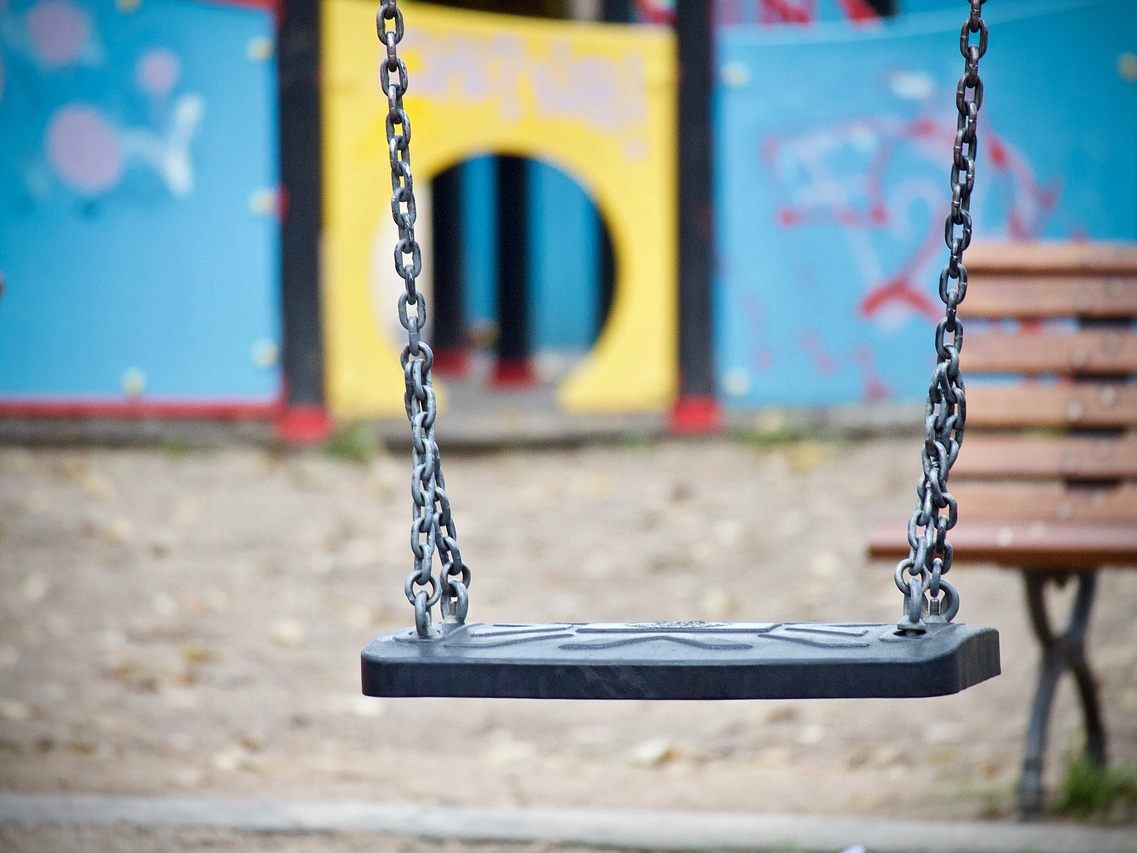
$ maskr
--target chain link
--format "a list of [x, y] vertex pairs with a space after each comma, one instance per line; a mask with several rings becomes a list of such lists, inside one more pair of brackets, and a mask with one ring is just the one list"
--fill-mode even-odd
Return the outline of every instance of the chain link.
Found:
[[896, 565], [894, 580], [904, 597], [903, 615], [896, 627], [903, 633], [924, 633], [929, 622], [951, 622], [959, 608], [959, 592], [944, 577], [951, 568], [953, 553], [947, 534], [956, 525], [958, 510], [955, 498], [948, 492], [948, 477], [963, 440], [966, 415], [966, 396], [959, 360], [963, 342], [963, 324], [956, 313], [966, 294], [968, 276], [962, 258], [972, 239], [971, 196], [974, 184], [977, 147], [977, 116], [983, 100], [983, 83], [979, 75], [979, 61], [987, 49], [988, 29], [980, 14], [984, 0], [968, 0], [971, 11], [960, 32], [960, 51], [966, 63], [956, 89], [957, 124], [950, 177], [952, 196], [945, 227], [945, 242], [949, 250], [949, 260], [940, 275], [938, 291], [947, 311], [935, 329], [936, 366], [929, 389], [925, 413], [925, 440], [922, 456], [922, 472], [917, 481], [918, 504], [908, 523], [909, 556]]
[[[376, 19], [377, 34], [387, 53], [380, 65], [380, 83], [388, 101], [386, 127], [392, 184], [391, 213], [399, 232], [394, 251], [394, 267], [406, 286], [398, 301], [398, 320], [407, 333], [407, 344], [400, 353], [405, 382], [404, 402], [412, 433], [412, 519], [410, 541], [414, 567], [405, 579], [404, 592], [415, 611], [416, 630], [419, 637], [431, 636], [431, 608], [438, 603], [445, 621], [465, 622], [471, 574], [461, 557], [435, 436], [437, 409], [431, 378], [433, 352], [421, 337], [427, 318], [425, 298], [417, 291], [416, 280], [422, 269], [422, 253], [414, 231], [417, 214], [410, 156], [411, 125], [402, 101], [409, 84], [408, 71], [396, 48], [404, 36], [403, 14], [395, 0], [382, 0]], [[432, 574], [436, 551], [442, 566], [438, 575]]]

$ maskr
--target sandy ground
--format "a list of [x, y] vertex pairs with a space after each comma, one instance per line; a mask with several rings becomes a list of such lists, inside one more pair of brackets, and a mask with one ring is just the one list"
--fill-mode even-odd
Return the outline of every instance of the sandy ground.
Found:
[[[187, 452], [151, 450], [5, 450], [0, 453], [0, 787], [9, 791], [367, 799], [445, 804], [846, 813], [938, 819], [1009, 814], [1037, 658], [1015, 574], [988, 567], [957, 567], [965, 621], [994, 625], [1002, 631], [1004, 676], [957, 696], [930, 700], [684, 703], [368, 699], [358, 695], [358, 651], [373, 634], [410, 624], [401, 581], [408, 568], [409, 472], [401, 453], [354, 464], [315, 453], [280, 456], [250, 448]], [[474, 571], [471, 613], [474, 620], [823, 619], [892, 621], [900, 609], [889, 566], [865, 560], [864, 535], [875, 519], [907, 517], [918, 460], [916, 440], [862, 443], [799, 443], [766, 448], [737, 443], [677, 443], [446, 457], [445, 467], [464, 552]], [[1117, 571], [1103, 577], [1091, 638], [1116, 763], [1137, 767], [1137, 573]], [[1078, 741], [1078, 716], [1067, 684], [1056, 710], [1049, 770], [1052, 779]], [[137, 850], [178, 849], [155, 834], [140, 834]], [[20, 831], [8, 829], [0, 844], [23, 850]], [[74, 832], [53, 849], [84, 849]], [[292, 850], [263, 838], [263, 849]]]

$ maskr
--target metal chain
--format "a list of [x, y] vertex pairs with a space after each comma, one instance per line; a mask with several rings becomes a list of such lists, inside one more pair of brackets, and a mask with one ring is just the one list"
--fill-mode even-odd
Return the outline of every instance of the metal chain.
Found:
[[[978, 65], [987, 48], [988, 29], [980, 14], [984, 0], [968, 0], [971, 13], [961, 29], [960, 50], [966, 65], [955, 92], [958, 115], [951, 172], [952, 202], [945, 224], [945, 241], [951, 254], [939, 278], [939, 294], [946, 307], [945, 317], [937, 324], [935, 342], [937, 361], [927, 400], [921, 475], [917, 482], [918, 504], [908, 523], [909, 556], [897, 565], [893, 578], [906, 599], [898, 631], [921, 634], [930, 622], [951, 622], [959, 608], [959, 593], [943, 576], [951, 569], [952, 549], [946, 533], [957, 523], [957, 502], [947, 490], [948, 476], [962, 443], [966, 412], [965, 388], [958, 364], [964, 329], [956, 311], [966, 295], [967, 273], [962, 257], [972, 238], [970, 199], [974, 184], [977, 145], [977, 118], [984, 94]], [[396, 0], [383, 0], [376, 18], [378, 35], [386, 50], [386, 60], [380, 64], [380, 81], [389, 105], [386, 126], [392, 181], [391, 212], [399, 234], [394, 253], [395, 269], [406, 285], [398, 303], [398, 317], [409, 338], [401, 356], [406, 388], [404, 401], [412, 433], [412, 511], [411, 539], [414, 567], [405, 580], [404, 591], [414, 608], [418, 636], [430, 636], [430, 609], [440, 601], [444, 619], [461, 623], [467, 614], [470, 571], [461, 558], [435, 436], [436, 401], [431, 382], [432, 351], [420, 334], [426, 322], [426, 303], [415, 284], [422, 267], [421, 250], [414, 233], [416, 209], [409, 149], [411, 128], [402, 100], [409, 84], [406, 66], [396, 50], [404, 35], [403, 17]], [[435, 550], [443, 566], [437, 579], [432, 573]]]
[[922, 473], [917, 482], [918, 503], [908, 523], [909, 556], [898, 564], [894, 573], [896, 586], [905, 595], [903, 615], [896, 628], [903, 633], [925, 633], [928, 622], [951, 622], [959, 608], [959, 593], [944, 577], [951, 568], [953, 552], [946, 534], [956, 525], [958, 510], [956, 500], [948, 491], [948, 477], [963, 440], [967, 402], [959, 361], [963, 340], [963, 325], [956, 313], [966, 294], [968, 276], [962, 257], [972, 239], [972, 218], [969, 211], [974, 182], [977, 147], [977, 116], [983, 100], [983, 84], [979, 74], [979, 61], [987, 49], [988, 29], [980, 14], [984, 0], [968, 0], [971, 11], [960, 32], [960, 50], [966, 64], [956, 89], [957, 122], [950, 179], [952, 194], [950, 211], [945, 223], [945, 239], [950, 257], [939, 278], [939, 294], [947, 309], [935, 332], [936, 366], [929, 389], [925, 415], [925, 440], [922, 456]]
[[[417, 291], [416, 280], [422, 268], [422, 253], [413, 231], [417, 216], [410, 156], [411, 125], [402, 103], [409, 81], [406, 65], [396, 50], [404, 35], [404, 20], [396, 0], [382, 0], [376, 19], [377, 34], [387, 53], [380, 65], [380, 84], [389, 101], [386, 128], [392, 179], [391, 212], [399, 233], [394, 252], [394, 267], [406, 286], [398, 301], [398, 319], [408, 335], [400, 358], [405, 380], [404, 402], [412, 433], [412, 520], [410, 540], [415, 565], [404, 581], [405, 595], [414, 607], [417, 636], [425, 638], [431, 635], [431, 608], [438, 602], [445, 621], [463, 623], [468, 609], [467, 589], [472, 577], [461, 556], [435, 437], [437, 409], [431, 379], [432, 351], [420, 335], [426, 323], [426, 304], [423, 295]], [[437, 578], [433, 573], [434, 552], [440, 557], [441, 569]]]

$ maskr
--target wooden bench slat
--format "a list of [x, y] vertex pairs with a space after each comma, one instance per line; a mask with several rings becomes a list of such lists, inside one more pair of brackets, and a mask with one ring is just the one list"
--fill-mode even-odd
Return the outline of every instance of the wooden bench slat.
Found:
[[1066, 332], [1057, 331], [1004, 333], [985, 331], [970, 332], [966, 337], [962, 354], [962, 367], [965, 374], [987, 373], [1060, 374], [1100, 375], [1137, 372], [1137, 331], [1124, 329], [1110, 330], [1095, 329]]
[[1007, 436], [980, 433], [966, 435], [963, 447], [952, 471], [953, 485], [958, 478], [1073, 479], [1137, 479], [1137, 434], [1113, 439], [1082, 436], [1047, 437], [1018, 435]]
[[980, 522], [1033, 520], [1088, 523], [1127, 523], [1137, 528], [1137, 486], [1125, 486], [1114, 488], [1068, 489], [1057, 483], [1002, 483], [998, 484], [966, 483], [957, 485], [953, 483], [950, 490], [959, 503], [961, 523], [973, 521]]
[[993, 274], [972, 274], [966, 297], [960, 308], [961, 315], [965, 318], [1052, 318], [1075, 317], [1101, 319], [1126, 319], [1137, 315], [1137, 276], [1073, 276], [1028, 278]]
[[1126, 242], [1017, 241], [1013, 242], [984, 242], [973, 245], [966, 254], [965, 263], [970, 273], [995, 271], [1037, 275], [1047, 275], [1065, 272], [1109, 273], [1114, 272], [1137, 272], [1137, 244]]
[[1066, 385], [987, 383], [967, 386], [968, 412], [967, 421], [968, 427], [1014, 428], [1041, 428], [1058, 427], [1081, 428], [1125, 428], [1137, 425], [1137, 387], [1113, 383]]
[[[1001, 565], [1031, 569], [1089, 571], [1107, 567], [1131, 567], [1137, 564], [1137, 525], [1124, 523], [1114, 524], [1069, 523], [1036, 521], [1002, 522], [961, 521], [948, 536], [953, 545], [955, 565], [979, 562], [993, 562]], [[909, 553], [904, 529], [893, 524], [873, 531], [870, 541], [870, 555], [878, 558], [901, 559]]]

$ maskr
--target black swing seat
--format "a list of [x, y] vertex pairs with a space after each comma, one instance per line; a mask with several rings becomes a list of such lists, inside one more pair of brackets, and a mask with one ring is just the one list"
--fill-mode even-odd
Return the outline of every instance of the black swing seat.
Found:
[[390, 697], [486, 697], [556, 699], [769, 699], [921, 697], [954, 694], [1000, 673], [998, 633], [995, 629], [958, 624], [933, 624], [921, 635], [899, 635], [894, 624], [657, 622], [653, 623], [445, 624], [434, 627], [432, 636], [421, 640], [413, 629], [382, 635], [362, 651], [363, 694]]

